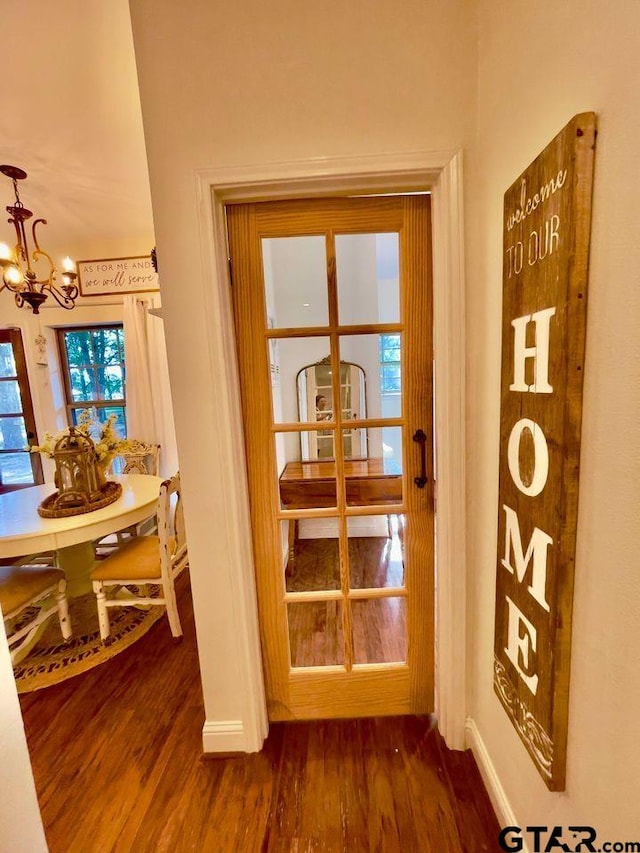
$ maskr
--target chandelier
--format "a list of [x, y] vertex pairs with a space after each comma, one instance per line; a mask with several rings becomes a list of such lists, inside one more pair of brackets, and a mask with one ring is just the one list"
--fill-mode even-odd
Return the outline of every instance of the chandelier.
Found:
[[[72, 309], [79, 292], [75, 282], [77, 278], [74, 262], [68, 257], [63, 260], [62, 285], [56, 285], [57, 271], [49, 254], [40, 248], [36, 231], [39, 223], [46, 224], [46, 219], [35, 219], [31, 227], [31, 232], [34, 249], [30, 252], [24, 223], [32, 218], [33, 214], [20, 200], [17, 181], [26, 179], [27, 173], [18, 167], [7, 165], [0, 165], [0, 172], [12, 180], [16, 203], [5, 208], [10, 215], [8, 222], [15, 226], [17, 244], [13, 250], [6, 244], [0, 242], [0, 264], [2, 268], [2, 284], [0, 292], [5, 288], [14, 293], [16, 305], [21, 308], [26, 302], [31, 308], [34, 314], [39, 314], [40, 307], [50, 293], [60, 306], [66, 309]], [[31, 265], [45, 260], [48, 262], [49, 269], [46, 278], [38, 278], [38, 274]]]

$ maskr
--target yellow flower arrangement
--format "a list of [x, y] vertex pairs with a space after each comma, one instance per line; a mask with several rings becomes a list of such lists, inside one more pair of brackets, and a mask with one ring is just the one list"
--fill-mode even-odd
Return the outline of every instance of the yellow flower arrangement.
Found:
[[[94, 444], [97, 462], [105, 470], [117, 455], [129, 449], [129, 441], [120, 437], [115, 427], [116, 414], [110, 415], [106, 422], [102, 423], [93, 418], [90, 408], [80, 412], [75, 430], [91, 438]], [[43, 444], [30, 446], [30, 451], [46, 454], [49, 458], [53, 458], [55, 446], [60, 439], [69, 433], [69, 427], [55, 434], [45, 432]]]

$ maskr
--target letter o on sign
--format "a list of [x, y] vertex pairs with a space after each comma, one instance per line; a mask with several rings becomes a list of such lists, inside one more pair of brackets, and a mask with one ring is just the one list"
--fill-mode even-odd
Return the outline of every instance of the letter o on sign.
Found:
[[[533, 497], [539, 495], [545, 487], [548, 475], [549, 463], [548, 449], [546, 439], [540, 426], [530, 419], [523, 418], [515, 424], [509, 437], [508, 446], [508, 466], [513, 480], [518, 489], [525, 495]], [[519, 457], [519, 452], [522, 433], [526, 430], [530, 431], [533, 439], [534, 453], [534, 460], [533, 477], [529, 485], [525, 484], [521, 475]]]

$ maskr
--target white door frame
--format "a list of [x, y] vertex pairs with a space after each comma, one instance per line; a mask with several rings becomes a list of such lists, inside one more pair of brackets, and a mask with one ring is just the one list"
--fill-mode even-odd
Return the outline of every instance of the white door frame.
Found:
[[[435, 694], [439, 728], [449, 748], [465, 748], [466, 683], [465, 349], [462, 152], [445, 151], [311, 160], [249, 166], [198, 170], [195, 175], [200, 221], [202, 267], [211, 285], [204, 288], [205, 311], [212, 328], [224, 330], [221, 336], [212, 335], [209, 344], [210, 369], [218, 384], [214, 417], [224, 470], [226, 548], [231, 563], [241, 570], [229, 573], [237, 633], [244, 658], [248, 717], [244, 719], [242, 740], [247, 750], [259, 749], [267, 730], [250, 537], [249, 505], [246, 478], [236, 475], [246, 469], [228, 273], [224, 204], [229, 201], [258, 201], [267, 199], [389, 192], [431, 191], [433, 200], [434, 338], [436, 404], [435, 417], [437, 484], [436, 543]], [[204, 751], [224, 750], [237, 740], [221, 737], [220, 724], [206, 722], [203, 733]]]

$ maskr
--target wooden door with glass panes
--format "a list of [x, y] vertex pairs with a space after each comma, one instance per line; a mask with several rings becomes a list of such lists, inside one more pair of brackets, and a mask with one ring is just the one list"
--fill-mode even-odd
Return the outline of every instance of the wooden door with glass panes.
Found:
[[40, 456], [36, 453], [30, 453], [28, 447], [38, 443], [33, 409], [21, 333], [19, 329], [2, 329], [0, 333], [0, 493], [43, 483], [44, 481]]
[[[426, 195], [281, 201], [227, 206], [234, 311], [240, 376], [261, 634], [269, 717], [273, 720], [421, 713], [433, 711], [434, 652], [433, 489], [432, 464], [432, 322], [430, 198]], [[325, 365], [300, 387], [296, 379], [305, 365]], [[366, 378], [355, 388], [356, 374], [344, 370], [345, 364], [358, 365]]]

